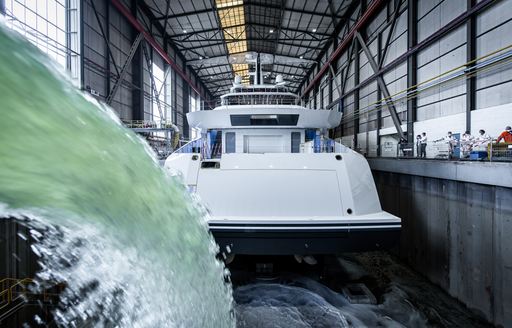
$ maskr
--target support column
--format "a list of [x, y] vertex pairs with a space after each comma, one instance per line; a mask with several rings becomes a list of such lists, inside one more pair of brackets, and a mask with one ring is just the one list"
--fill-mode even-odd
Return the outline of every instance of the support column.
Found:
[[[376, 109], [377, 115], [377, 125], [376, 129], [377, 137], [376, 135], [377, 152], [377, 156], [380, 157], [381, 155], [381, 147], [380, 149], [381, 140], [380, 131], [382, 127], [382, 107], [380, 102], [379, 102]], [[377, 44], [378, 50], [377, 59], [379, 63], [382, 63], [384, 55], [382, 50], [381, 52], [382, 46], [382, 35], [380, 32], [377, 37]], [[377, 83], [377, 98], [378, 100], [382, 99], [382, 93], [379, 85]], [[389, 33], [391, 33], [391, 29]], [[380, 64], [381, 68], [382, 64]]]
[[[143, 52], [142, 47], [138, 47], [131, 62], [132, 74], [132, 83], [135, 87], [132, 90], [132, 119], [137, 120], [144, 120], [144, 56]], [[131, 11], [133, 16], [137, 17], [137, 0], [131, 0]], [[138, 37], [139, 33], [137, 30], [133, 29], [132, 34], [134, 41]]]
[[[408, 0], [408, 49], [413, 48], [417, 43], [417, 0]], [[408, 97], [407, 104], [407, 139], [408, 143], [415, 143], [414, 126], [414, 122], [416, 121], [417, 105], [416, 95], [411, 97]], [[417, 57], [416, 53], [411, 53], [407, 59], [407, 86], [410, 88], [417, 84]], [[416, 89], [409, 89], [408, 93], [413, 95], [416, 91]]]
[[[358, 141], [359, 125], [359, 110], [360, 108], [359, 103], [359, 99], [360, 89], [356, 88], [354, 91], [354, 145], [354, 149], [357, 150]], [[360, 46], [356, 41], [354, 44], [354, 84], [355, 86], [359, 85], [360, 81], [360, 59], [359, 54]]]
[[[476, 78], [477, 77], [473, 76], [466, 79], [466, 130], [471, 131], [471, 111], [476, 110]], [[466, 60], [469, 62], [476, 58], [476, 19], [475, 15], [471, 15], [468, 19], [466, 28], [467, 32], [467, 41], [466, 45], [467, 51], [467, 56]], [[476, 4], [476, 0], [467, 0], [467, 10], [469, 11]], [[474, 63], [467, 66], [469, 72], [471, 73], [470, 69], [474, 66]]]
[[[107, 1], [105, 4], [106, 9], [105, 14], [105, 36], [106, 50], [109, 49], [110, 45], [110, 1]], [[111, 62], [110, 57], [106, 56], [107, 61], [106, 64], [107, 75], [106, 86], [107, 94], [109, 94], [111, 89]], [[107, 51], [111, 52], [111, 49]], [[113, 63], [115, 65], [116, 65], [114, 61]]]
[[85, 28], [84, 19], [85, 15], [84, 14], [85, 8], [84, 4], [85, 0], [80, 0], [79, 11], [79, 18], [80, 34], [79, 38], [80, 58], [80, 86], [81, 90], [85, 90], [85, 63], [84, 59], [85, 55], [84, 50], [85, 50], [84, 43], [85, 45], [84, 38], [84, 32]]

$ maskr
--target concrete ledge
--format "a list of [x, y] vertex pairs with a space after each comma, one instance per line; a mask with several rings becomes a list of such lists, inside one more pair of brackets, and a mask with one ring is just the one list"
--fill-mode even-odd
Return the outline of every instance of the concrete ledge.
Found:
[[409, 159], [372, 158], [367, 159], [372, 170], [428, 177], [481, 184], [512, 188], [512, 163], [451, 161]]

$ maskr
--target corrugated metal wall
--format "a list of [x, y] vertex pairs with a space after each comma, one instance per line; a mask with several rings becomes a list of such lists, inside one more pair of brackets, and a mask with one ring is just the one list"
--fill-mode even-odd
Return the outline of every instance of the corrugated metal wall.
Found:
[[[432, 78], [468, 62], [468, 37], [475, 44], [476, 52], [472, 58], [477, 58], [512, 44], [512, 34], [508, 32], [512, 29], [512, 0], [500, 0], [492, 3], [455, 28], [446, 33], [410, 56], [417, 60], [417, 69], [407, 72], [407, 57], [392, 68], [385, 70], [383, 77], [391, 95], [408, 88], [408, 75], [416, 74], [416, 83], [423, 83]], [[493, 136], [504, 128], [504, 123], [498, 119], [485, 125], [472, 124], [471, 112], [493, 108], [506, 104], [512, 104], [512, 93], [508, 91], [512, 86], [512, 64], [499, 69], [487, 70], [476, 75], [475, 102], [469, 105], [466, 91], [469, 86], [465, 78], [432, 87], [418, 94], [411, 117], [407, 117], [407, 96], [394, 102], [396, 109], [405, 129], [408, 122], [416, 135], [428, 127], [428, 135], [432, 138], [443, 137], [447, 132], [431, 119], [445, 118], [456, 132], [464, 133], [468, 121], [474, 135], [483, 127]], [[344, 117], [339, 128], [336, 129], [336, 137], [341, 137], [342, 142], [356, 148], [367, 152], [377, 148], [381, 136], [396, 133], [394, 125], [386, 105], [379, 110], [383, 96], [375, 80], [373, 71], [364, 52], [356, 45], [357, 54], [350, 52], [352, 47], [347, 47], [336, 62], [335, 78], [343, 88], [342, 95], [344, 107]], [[387, 52], [382, 62], [384, 67], [409, 51], [408, 39], [416, 29], [416, 44], [427, 39], [468, 10], [472, 2], [467, 0], [438, 0], [434, 1], [402, 0]], [[384, 5], [360, 31], [372, 55], [378, 63], [384, 54], [385, 42], [391, 29], [391, 22], [395, 8], [395, 1], [391, 0]], [[323, 88], [326, 79], [332, 79], [331, 72], [327, 71], [318, 84], [304, 98], [309, 101], [308, 107], [315, 107], [312, 103], [316, 99], [316, 107], [326, 107], [327, 94], [331, 91], [333, 103], [339, 103], [340, 91], [336, 89], [336, 83], [332, 83], [332, 88]], [[341, 41], [364, 10], [359, 5], [351, 15], [352, 22], [342, 29], [338, 37]], [[300, 90], [305, 89], [321, 65], [317, 65]], [[475, 33], [472, 37], [468, 30], [471, 23], [475, 24]], [[323, 104], [319, 101], [321, 91], [323, 91]], [[330, 56], [333, 51], [332, 46], [326, 55]], [[474, 6], [483, 1], [473, 1]], [[409, 22], [410, 15], [414, 17], [414, 21]], [[372, 2], [366, 1], [367, 7]], [[411, 8], [416, 8], [412, 15]]]
[[[108, 38], [115, 63], [119, 70], [124, 64], [137, 34], [127, 20], [108, 1], [92, 0], [83, 0], [83, 7], [84, 72], [83, 81], [84, 90], [92, 90], [99, 93], [98, 99], [105, 100], [108, 95], [109, 91], [116, 82], [117, 76], [114, 64], [109, 57], [105, 39], [103, 38], [98, 20], [95, 15], [92, 6], [93, 1], [105, 34]], [[132, 62], [127, 68], [127, 73], [122, 85], [114, 97], [111, 105], [122, 120], [143, 119], [150, 120], [154, 118], [153, 114], [158, 115], [158, 111], [151, 82], [152, 67], [148, 67], [143, 52], [136, 54]], [[171, 69], [165, 82], [164, 94], [160, 99], [162, 112], [169, 112], [169, 117], [183, 131], [183, 135], [188, 135], [189, 131], [185, 121], [185, 114], [188, 108], [189, 99], [184, 99], [184, 95], [189, 96], [189, 85]], [[153, 33], [154, 37], [167, 52], [170, 57], [195, 82], [195, 73], [188, 68], [181, 57], [171, 45], [164, 44], [163, 40], [157, 33]], [[127, 8], [131, 8], [138, 20], [148, 27], [148, 31], [155, 32], [158, 28], [150, 23], [150, 19], [140, 9], [134, 10], [132, 2], [124, 1]], [[151, 62], [165, 72], [170, 69], [160, 56], [148, 46], [148, 53]], [[143, 83], [139, 80], [135, 70], [142, 68]], [[140, 93], [143, 106], [140, 106], [134, 96]], [[201, 84], [199, 88], [209, 94]]]

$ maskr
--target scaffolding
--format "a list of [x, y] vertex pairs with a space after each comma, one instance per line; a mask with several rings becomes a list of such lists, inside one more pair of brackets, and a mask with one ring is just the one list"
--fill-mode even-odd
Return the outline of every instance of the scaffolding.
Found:
[[173, 123], [166, 121], [157, 122], [150, 120], [131, 120], [123, 122], [125, 126], [144, 138], [155, 152], [155, 153], [159, 159], [164, 159], [176, 149], [179, 145], [179, 129]]

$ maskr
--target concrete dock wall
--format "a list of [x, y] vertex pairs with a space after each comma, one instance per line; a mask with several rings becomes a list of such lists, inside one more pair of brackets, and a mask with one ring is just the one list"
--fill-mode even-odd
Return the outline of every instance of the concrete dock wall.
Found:
[[[438, 174], [444, 178], [436, 178], [436, 161], [375, 159], [370, 161], [383, 208], [403, 219], [403, 229], [398, 252], [400, 257], [433, 282], [446, 290], [449, 294], [458, 299], [469, 307], [478, 311], [488, 320], [499, 326], [512, 327], [512, 189], [504, 184], [503, 180], [509, 179], [512, 174], [512, 164], [508, 168], [502, 166], [474, 167], [473, 174], [469, 177], [458, 175], [448, 176], [445, 169]], [[501, 184], [487, 184], [494, 178], [498, 179], [503, 169], [509, 176], [503, 178]], [[461, 164], [446, 162], [442, 165], [459, 165], [453, 172], [459, 171]], [[479, 175], [486, 184], [474, 183]], [[425, 167], [413, 174], [421, 166]]]

